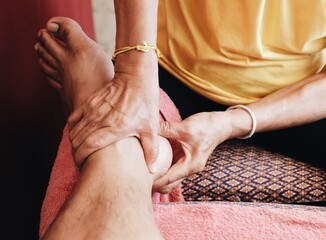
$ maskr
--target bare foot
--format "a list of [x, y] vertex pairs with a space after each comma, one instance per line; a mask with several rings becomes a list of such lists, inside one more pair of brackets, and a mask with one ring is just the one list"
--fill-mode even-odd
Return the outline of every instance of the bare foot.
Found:
[[[109, 81], [113, 78], [114, 72], [113, 65], [101, 47], [84, 33], [79, 25], [71, 19], [62, 17], [55, 17], [48, 21], [46, 29], [39, 30], [39, 42], [35, 44], [35, 49], [40, 58], [40, 65], [51, 85], [61, 93], [64, 99], [71, 108], [71, 111], [79, 107], [91, 94], [100, 89]], [[156, 164], [157, 171], [153, 177], [154, 180], [162, 176], [168, 170], [171, 165], [172, 159], [172, 152], [170, 143], [164, 137], [159, 137], [160, 152]]]
[[35, 50], [40, 58], [39, 61], [41, 68], [46, 75], [50, 85], [60, 92], [65, 100], [72, 110], [79, 106], [94, 92], [100, 89], [105, 83], [113, 78], [114, 72], [112, 63], [101, 47], [84, 33], [78, 23], [71, 19], [62, 17], [54, 17], [47, 22], [46, 29], [39, 30], [39, 42], [35, 44]]

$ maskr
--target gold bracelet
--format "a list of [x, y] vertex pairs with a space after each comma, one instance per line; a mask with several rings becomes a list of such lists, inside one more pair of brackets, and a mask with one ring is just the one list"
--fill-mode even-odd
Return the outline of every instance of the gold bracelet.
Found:
[[136, 50], [142, 52], [149, 52], [151, 49], [155, 51], [158, 58], [161, 58], [162, 56], [161, 52], [160, 51], [157, 47], [150, 45], [149, 45], [144, 41], [143, 43], [135, 46], [128, 46], [121, 48], [115, 50], [112, 56], [112, 59], [115, 60], [117, 56], [118, 55], [125, 52], [132, 50]]

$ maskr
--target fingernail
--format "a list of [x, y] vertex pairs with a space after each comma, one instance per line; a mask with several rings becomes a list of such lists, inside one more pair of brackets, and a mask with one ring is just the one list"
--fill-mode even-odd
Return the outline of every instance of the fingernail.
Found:
[[50, 32], [55, 33], [58, 31], [59, 27], [59, 25], [55, 23], [49, 23], [47, 26], [47, 28]]

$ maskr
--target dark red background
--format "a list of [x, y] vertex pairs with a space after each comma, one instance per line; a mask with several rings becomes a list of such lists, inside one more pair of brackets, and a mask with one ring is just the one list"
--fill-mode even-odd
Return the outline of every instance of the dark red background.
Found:
[[33, 47], [37, 39], [37, 31], [44, 26], [48, 19], [54, 16], [65, 16], [70, 17], [78, 21], [89, 36], [94, 37], [91, 4], [91, 0], [0, 0], [0, 99], [0, 132], [1, 180], [2, 218], [1, 222], [5, 224], [1, 235], [7, 239], [37, 239], [40, 210], [50, 173], [67, 115], [59, 96], [54, 90], [50, 88], [43, 74], [40, 70]]

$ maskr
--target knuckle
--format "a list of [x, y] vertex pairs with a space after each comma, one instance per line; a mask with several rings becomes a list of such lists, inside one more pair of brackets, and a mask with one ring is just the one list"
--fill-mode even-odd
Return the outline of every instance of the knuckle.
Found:
[[94, 136], [88, 136], [90, 137], [86, 138], [85, 143], [88, 149], [89, 148], [100, 148], [104, 143], [103, 138], [98, 137]]
[[71, 130], [69, 133], [69, 138], [72, 143], [74, 139], [74, 135]]
[[69, 131], [69, 137], [70, 141], [73, 141], [75, 139], [76, 135], [74, 129], [73, 129]]
[[93, 148], [96, 147], [97, 144], [99, 144], [99, 140], [96, 139], [96, 138], [89, 136], [91, 137], [87, 137], [84, 141], [83, 146], [87, 149]]
[[103, 115], [106, 114], [106, 113], [108, 109], [108, 108], [107, 104], [103, 104], [97, 108], [97, 112], [99, 115]]
[[95, 108], [98, 102], [97, 97], [93, 97], [93, 98], [88, 99], [86, 103], [87, 108], [91, 109]]
[[72, 124], [75, 122], [74, 119], [74, 114], [73, 113], [68, 117], [67, 122], [68, 126], [74, 125]]
[[74, 150], [78, 148], [79, 144], [78, 138], [77, 140], [76, 138], [72, 140], [71, 143], [72, 147]]

